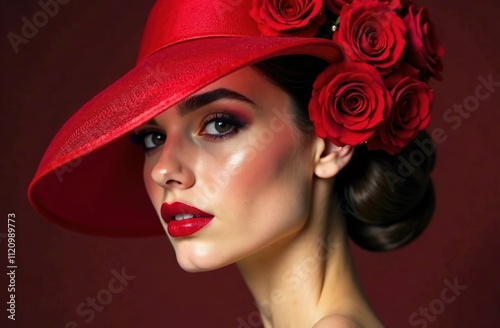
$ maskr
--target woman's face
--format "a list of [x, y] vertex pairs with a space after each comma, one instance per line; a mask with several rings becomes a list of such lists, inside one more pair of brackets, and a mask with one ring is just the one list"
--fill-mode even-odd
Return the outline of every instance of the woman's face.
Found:
[[[299, 132], [292, 119], [291, 100], [286, 93], [253, 70], [247, 67], [229, 75], [206, 87], [187, 100], [163, 112], [147, 124], [141, 126], [134, 131], [144, 143], [146, 150], [144, 170], [144, 179], [147, 192], [174, 247], [179, 265], [187, 271], [199, 271], [212, 270], [244, 259], [299, 233], [308, 219], [314, 171], [313, 136]], [[193, 219], [176, 220], [172, 217], [182, 213], [195, 215]], [[201, 214], [181, 203], [188, 205], [206, 213]]]

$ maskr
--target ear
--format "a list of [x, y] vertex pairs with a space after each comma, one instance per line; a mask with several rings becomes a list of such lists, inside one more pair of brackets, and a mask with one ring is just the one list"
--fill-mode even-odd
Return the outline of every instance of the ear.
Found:
[[317, 177], [327, 179], [336, 175], [340, 170], [346, 166], [352, 157], [354, 147], [348, 145], [341, 147], [335, 145], [326, 139], [323, 139], [316, 137], [315, 144], [315, 165], [314, 172]]

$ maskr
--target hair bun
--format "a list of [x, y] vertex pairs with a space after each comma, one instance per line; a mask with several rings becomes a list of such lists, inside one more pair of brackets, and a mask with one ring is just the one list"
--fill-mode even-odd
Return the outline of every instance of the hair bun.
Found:
[[432, 216], [435, 205], [435, 197], [433, 185], [429, 175], [435, 162], [435, 152], [434, 145], [428, 134], [422, 131], [417, 138], [396, 155], [390, 155], [382, 151], [368, 151], [365, 146], [358, 146], [349, 165], [339, 173], [336, 184], [336, 193], [340, 200], [341, 208], [346, 220], [348, 233], [355, 243], [366, 249], [374, 251], [386, 251], [402, 247], [410, 242], [420, 235], [427, 226]]

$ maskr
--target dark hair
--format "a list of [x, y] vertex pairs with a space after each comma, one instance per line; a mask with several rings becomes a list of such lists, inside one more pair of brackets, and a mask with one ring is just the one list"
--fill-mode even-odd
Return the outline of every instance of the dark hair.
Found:
[[[435, 199], [433, 185], [429, 175], [435, 160], [435, 149], [432, 141], [426, 132], [422, 131], [415, 140], [409, 144], [397, 155], [391, 155], [383, 151], [370, 151], [363, 145], [357, 146], [350, 162], [336, 177], [333, 197], [339, 200], [341, 210], [346, 220], [347, 231], [352, 240], [365, 249], [376, 251], [383, 251], [395, 249], [404, 246], [421, 234], [428, 224], [434, 211]], [[308, 133], [315, 130], [309, 118], [308, 109], [313, 84], [318, 74], [326, 68], [327, 63], [318, 58], [301, 55], [291, 55], [272, 58], [253, 65], [254, 69], [280, 87], [290, 95], [295, 105], [293, 116], [300, 130]]]

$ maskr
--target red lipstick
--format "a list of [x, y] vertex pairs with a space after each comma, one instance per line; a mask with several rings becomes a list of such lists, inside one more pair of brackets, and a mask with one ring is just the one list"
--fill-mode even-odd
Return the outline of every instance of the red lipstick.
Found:
[[162, 218], [167, 224], [167, 232], [173, 237], [185, 237], [195, 233], [210, 223], [214, 216], [182, 202], [175, 202], [171, 204], [164, 203], [161, 208], [161, 214]]

